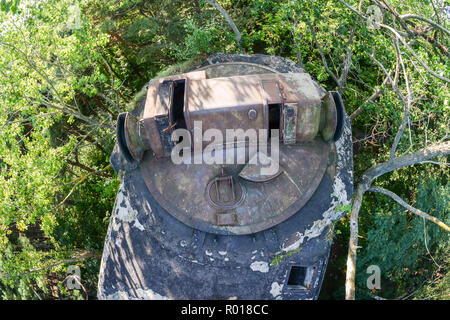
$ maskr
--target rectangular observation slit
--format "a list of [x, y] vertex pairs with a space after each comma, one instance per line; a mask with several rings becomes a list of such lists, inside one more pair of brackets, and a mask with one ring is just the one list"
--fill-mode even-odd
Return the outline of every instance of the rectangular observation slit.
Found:
[[263, 98], [267, 106], [268, 118], [267, 120], [269, 129], [268, 135], [270, 139], [271, 136], [271, 130], [281, 130], [281, 115], [283, 104], [283, 100], [281, 92], [280, 87], [277, 81], [269, 80], [262, 80], [261, 85], [263, 94]]
[[181, 128], [186, 129], [186, 123], [184, 115], [185, 97], [186, 79], [173, 80], [173, 86], [171, 103], [170, 110], [170, 119], [171, 125], [173, 125], [175, 129]]
[[314, 272], [316, 268], [311, 266], [308, 267], [304, 266], [291, 266], [289, 273], [287, 285], [287, 289], [291, 289], [308, 290], [311, 288]]
[[272, 137], [272, 130], [280, 130], [282, 108], [282, 104], [269, 104], [268, 107], [268, 111], [269, 115], [268, 116], [269, 128], [268, 134], [269, 138]]

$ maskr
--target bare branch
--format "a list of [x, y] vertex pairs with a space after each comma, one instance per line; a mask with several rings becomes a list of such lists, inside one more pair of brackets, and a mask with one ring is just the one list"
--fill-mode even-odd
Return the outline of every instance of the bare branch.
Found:
[[154, 42], [152, 41], [147, 41], [141, 44], [136, 44], [131, 42], [124, 39], [116, 32], [112, 30], [108, 31], [108, 32], [115, 40], [120, 42], [126, 45], [126, 46], [139, 48], [142, 47], [146, 46]]
[[[381, 87], [384, 86], [389, 82], [391, 82], [389, 80], [392, 76], [393, 71], [389, 72], [389, 77], [385, 77], [380, 87], [379, 85], [374, 92], [370, 97], [365, 100], [364, 104], [354, 111], [350, 116], [350, 120], [353, 120], [364, 111], [364, 105], [373, 103], [384, 91], [385, 90]], [[396, 84], [398, 80], [398, 69], [399, 65], [397, 64], [396, 72], [394, 80]]]
[[403, 99], [404, 109], [404, 113], [401, 125], [396, 135], [390, 154], [390, 159], [393, 159], [399, 143], [408, 122], [409, 125], [409, 119], [412, 97], [408, 77], [401, 53], [399, 47], [398, 43], [398, 39], [394, 39], [394, 47], [395, 47], [398, 59], [402, 68], [403, 73], [406, 86], [407, 93], [406, 104]]
[[390, 75], [382, 64], [375, 58], [373, 54], [369, 56], [383, 71], [391, 84], [394, 91], [399, 98], [403, 106], [404, 112], [401, 125], [396, 135], [390, 154], [390, 159], [393, 159], [399, 143], [407, 124], [409, 124], [409, 118], [411, 102], [412, 99], [411, 94], [409, 87], [409, 83], [406, 71], [401, 54], [398, 47], [396, 41], [398, 40], [394, 39], [395, 46], [397, 51], [397, 57], [400, 62], [404, 74], [407, 90], [407, 98], [405, 98], [397, 86], [397, 78], [396, 81], [393, 81]]
[[434, 161], [423, 161], [419, 163], [423, 164], [427, 163], [431, 164], [440, 165], [450, 166], [450, 163], [442, 163]]
[[340, 0], [341, 4], [342, 3], [348, 8], [359, 16], [365, 19], [367, 19], [367, 17], [359, 12], [358, 10], [354, 8], [350, 5], [345, 2], [346, 1]]
[[83, 252], [83, 253], [74, 258], [57, 261], [49, 265], [35, 269], [29, 271], [18, 275], [11, 274], [5, 273], [0, 272], [0, 278], [5, 278], [15, 276], [20, 276], [18, 277], [24, 276], [44, 270], [50, 269], [59, 265], [63, 264], [74, 263], [83, 260], [91, 258], [99, 258], [100, 256], [96, 253], [87, 252]]
[[79, 119], [89, 124], [96, 126], [108, 128], [114, 128], [111, 126], [98, 124], [98, 123], [90, 118], [83, 115], [79, 113], [75, 112], [68, 108], [64, 106], [61, 106], [50, 103], [43, 100], [38, 100], [30, 97], [23, 93], [26, 98], [32, 103], [37, 104], [41, 104], [49, 108], [55, 109]]
[[234, 32], [236, 36], [236, 40], [239, 46], [240, 46], [241, 39], [241, 35], [238, 29], [233, 21], [228, 14], [223, 8], [223, 7], [218, 4], [216, 0], [206, 0], [209, 4], [218, 10], [223, 16], [230, 26]]
[[422, 162], [433, 158], [450, 154], [450, 141], [447, 141], [434, 144], [413, 153], [404, 155], [397, 157], [392, 160], [374, 166], [365, 172], [363, 176], [367, 180], [371, 182], [378, 177], [386, 173], [408, 166]]
[[327, 72], [332, 78], [335, 82], [337, 84], [338, 88], [341, 88], [341, 84], [336, 75], [329, 69], [327, 61], [322, 49], [316, 37], [316, 35], [313, 26], [310, 24], [308, 24], [309, 27], [311, 31], [313, 38], [314, 41], [319, 51], [322, 61], [323, 64]]
[[373, 54], [368, 56], [382, 69], [382, 70], [392, 87], [394, 91], [397, 95], [400, 100], [403, 104], [406, 104], [406, 101], [403, 95], [400, 91], [397, 85], [397, 82], [393, 80], [390, 73], [389, 73], [381, 62], [375, 58], [374, 53], [371, 53]]
[[353, 202], [350, 219], [350, 234], [347, 260], [346, 283], [346, 300], [355, 300], [355, 286], [356, 260], [358, 245], [358, 218], [363, 198], [364, 193], [371, 188], [371, 184], [377, 177], [397, 169], [425, 161], [435, 157], [446, 155], [450, 154], [450, 141], [437, 143], [413, 153], [405, 155], [392, 159], [387, 162], [376, 165], [367, 170], [362, 176], [361, 182], [358, 184], [357, 189], [356, 196]]
[[[299, 49], [300, 46], [298, 42], [294, 32], [291, 29], [291, 33], [294, 40], [294, 43], [297, 48], [296, 52], [297, 60], [297, 65], [303, 69], [304, 67], [303, 65], [301, 52]], [[298, 19], [296, 18], [295, 17], [293, 26], [294, 30], [296, 30], [298, 26]]]
[[[400, 31], [393, 28], [384, 24], [380, 23], [379, 25], [393, 33], [403, 44], [414, 57], [427, 71], [429, 73], [433, 76], [441, 80], [446, 82], [450, 82], [450, 79], [447, 78], [438, 74], [429, 68], [417, 55], [404, 39], [405, 33], [400, 32]], [[395, 17], [399, 17], [399, 20], [403, 27], [409, 32], [406, 35], [414, 34], [407, 27], [403, 19], [401, 19], [397, 12], [389, 6], [387, 7], [392, 13]], [[339, 1], [359, 16], [367, 20], [367, 17], [363, 15], [356, 9], [342, 0]], [[379, 5], [381, 4], [377, 1], [374, 1]]]
[[109, 74], [111, 78], [111, 89], [114, 91], [116, 100], [115, 103], [116, 110], [119, 114], [121, 111], [119, 105], [119, 100], [117, 90], [115, 90], [114, 86], [114, 82], [115, 82], [113, 73], [111, 68], [109, 64], [103, 56], [102, 54], [101, 57], [105, 65], [107, 66]]
[[347, 79], [348, 75], [352, 62], [352, 57], [353, 53], [351, 49], [351, 45], [353, 44], [354, 35], [355, 31], [355, 27], [353, 27], [347, 44], [345, 57], [344, 58], [344, 63], [341, 74], [339, 78], [339, 82], [340, 86], [339, 89], [339, 93], [342, 94], [342, 89], [346, 88], [347, 86]]
[[386, 189], [380, 187], [374, 186], [370, 188], [369, 187], [368, 191], [381, 193], [390, 197], [399, 204], [411, 212], [423, 218], [433, 222], [434, 223], [445, 230], [449, 232], [450, 232], [450, 227], [445, 224], [445, 223], [434, 217], [418, 209], [411, 206], [402, 199], [399, 196], [392, 192]]
[[355, 287], [356, 265], [356, 261], [358, 245], [358, 218], [364, 194], [366, 190], [363, 183], [358, 184], [356, 196], [353, 202], [352, 207], [350, 218], [350, 232], [348, 252], [346, 267], [345, 298], [347, 300], [355, 300]]
[[398, 31], [391, 27], [383, 24], [380, 24], [380, 26], [390, 31], [396, 35], [397, 37], [403, 44], [414, 57], [427, 71], [429, 73], [435, 77], [441, 80], [446, 82], [450, 82], [450, 79], [447, 78], [436, 73], [432, 70], [419, 58], [415, 52], [408, 44], [405, 40], [399, 33]]
[[[78, 167], [92, 174], [108, 178], [112, 177], [112, 175], [106, 173], [101, 170], [96, 170], [86, 166], [77, 161], [72, 161], [68, 159], [66, 160], [70, 165]], [[108, 168], [109, 166], [105, 167]]]
[[74, 186], [72, 187], [70, 191], [66, 196], [59, 204], [59, 206], [63, 205], [65, 202], [71, 195], [74, 191], [76, 187], [80, 184], [88, 177], [92, 175], [99, 174], [103, 171], [110, 169], [112, 167], [111, 164], [110, 164], [105, 167], [105, 168], [98, 170], [94, 172], [90, 172], [87, 174], [83, 176], [78, 178], [71, 182], [69, 183], [73, 183], [75, 182]]
[[[369, 104], [374, 102], [384, 91], [385, 90], [381, 87], [384, 86], [389, 82], [392, 86], [391, 80], [392, 82], [392, 75], [393, 71], [390, 71], [383, 81], [380, 87], [377, 87], [374, 93], [367, 99], [366, 100], [362, 106], [361, 106], [350, 115], [350, 119], [352, 120], [356, 118], [364, 109], [364, 104]], [[399, 78], [400, 64], [398, 60], [398, 58], [396, 64], [395, 69], [395, 73], [393, 81], [393, 84], [396, 86], [398, 83]]]
[[401, 15], [400, 18], [404, 20], [413, 19], [418, 19], [426, 22], [438, 29], [439, 29], [448, 35], [450, 35], [450, 32], [446, 28], [439, 24], [433, 21], [432, 20], [416, 14], [404, 14], [406, 15]]

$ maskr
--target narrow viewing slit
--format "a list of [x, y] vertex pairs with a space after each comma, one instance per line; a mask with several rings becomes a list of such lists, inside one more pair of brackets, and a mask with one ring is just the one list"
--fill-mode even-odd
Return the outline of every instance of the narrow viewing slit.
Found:
[[280, 104], [270, 104], [268, 105], [269, 113], [269, 137], [271, 137], [271, 130], [274, 129], [280, 130], [280, 125], [281, 113], [282, 105]]
[[185, 79], [182, 79], [174, 81], [174, 87], [173, 92], [172, 103], [170, 111], [170, 115], [171, 123], [174, 127], [172, 128], [177, 129], [182, 128], [186, 129], [186, 124], [184, 116], [184, 103], [185, 83]]

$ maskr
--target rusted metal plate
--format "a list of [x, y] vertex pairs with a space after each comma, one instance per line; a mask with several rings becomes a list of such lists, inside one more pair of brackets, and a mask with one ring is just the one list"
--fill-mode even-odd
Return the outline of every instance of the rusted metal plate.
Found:
[[[236, 151], [240, 148], [245, 150], [245, 163], [237, 165], [221, 165], [193, 164], [186, 164], [174, 165], [169, 158], [159, 158], [152, 152], [146, 152], [139, 166], [146, 185], [157, 202], [172, 215], [189, 226], [207, 232], [225, 234], [249, 234], [264, 230], [280, 223], [299, 211], [314, 193], [326, 171], [329, 149], [329, 145], [317, 135], [319, 131], [321, 103], [320, 96], [310, 76], [306, 74], [281, 74], [263, 66], [231, 63], [204, 67], [199, 75], [191, 78], [189, 73], [177, 76], [173, 79], [186, 79], [184, 112], [188, 128], [193, 125], [194, 118], [202, 121], [205, 126], [202, 131], [209, 127], [222, 129], [235, 128], [268, 128], [267, 113], [268, 104], [297, 103], [297, 123], [293, 127], [289, 117], [294, 109], [289, 107], [284, 111], [289, 111], [285, 122], [287, 127], [287, 140], [293, 140], [293, 134], [298, 144], [280, 145], [279, 162], [279, 170], [271, 176], [258, 176], [256, 167], [251, 173], [249, 167], [244, 168], [257, 151], [241, 145], [234, 146]], [[163, 79], [150, 82], [149, 91], [154, 106], [157, 102], [157, 90]], [[147, 101], [144, 112], [144, 121], [156, 117], [155, 108]], [[227, 183], [216, 178], [224, 176], [232, 177]], [[218, 191], [231, 198], [221, 202], [221, 196]], [[222, 106], [230, 109], [221, 116]], [[232, 80], [214, 77], [234, 76]], [[216, 149], [216, 152], [225, 152], [225, 149]], [[192, 159], [201, 155], [192, 154]], [[149, 128], [155, 130], [155, 124]], [[236, 108], [228, 108], [230, 104]], [[245, 77], [235, 76], [250, 75]]]
[[[311, 197], [322, 179], [327, 166], [329, 145], [319, 138], [311, 142], [299, 145], [280, 145], [279, 164], [283, 171], [279, 176], [267, 183], [258, 183], [245, 180], [238, 176], [245, 165], [212, 165], [190, 164], [173, 165], [170, 160], [162, 161], [154, 157], [150, 152], [146, 153], [140, 167], [145, 182], [149, 190], [158, 203], [179, 220], [192, 227], [207, 232], [223, 234], [250, 234], [269, 228], [285, 220], [298, 211]], [[217, 219], [218, 209], [209, 202], [206, 193], [211, 180], [223, 174], [234, 177], [246, 191], [246, 196], [240, 205], [233, 209], [236, 214], [236, 223], [232, 225], [217, 225]]]
[[156, 108], [155, 115], [169, 115], [170, 106], [174, 88], [174, 82], [170, 80], [166, 80], [161, 83], [158, 88], [158, 93], [156, 103], [156, 105], [151, 107]]
[[218, 213], [216, 216], [217, 220], [216, 224], [219, 226], [232, 226], [236, 224], [237, 222], [237, 217], [235, 213], [233, 212], [231, 213]]
[[261, 81], [261, 83], [264, 94], [264, 98], [266, 99], [266, 103], [269, 104], [279, 104], [283, 103], [283, 101], [281, 93], [280, 88], [277, 81], [265, 80]]
[[262, 171], [263, 163], [269, 163], [276, 160], [270, 158], [264, 153], [258, 152], [249, 161], [244, 167], [239, 174], [240, 177], [246, 180], [254, 182], [266, 182], [274, 179], [279, 176], [282, 172], [281, 166], [275, 173], [269, 174], [263, 174]]
[[211, 128], [220, 130], [224, 138], [227, 129], [241, 129], [245, 131], [249, 129], [268, 129], [266, 119], [268, 110], [266, 105], [264, 105], [258, 77], [237, 77], [187, 81], [186, 88], [185, 115], [187, 127], [193, 136], [196, 121], [202, 123], [202, 133]]

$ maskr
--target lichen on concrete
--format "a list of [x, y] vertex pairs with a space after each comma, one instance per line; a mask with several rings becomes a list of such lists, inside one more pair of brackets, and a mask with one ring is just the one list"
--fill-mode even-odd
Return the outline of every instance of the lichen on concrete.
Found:
[[137, 218], [138, 213], [137, 210], [132, 207], [130, 203], [129, 196], [127, 195], [122, 181], [119, 187], [116, 200], [116, 205], [113, 211], [114, 215], [113, 218], [132, 224], [132, 226], [142, 231], [146, 230]]
[[263, 261], [256, 261], [252, 263], [251, 262], [250, 269], [251, 267], [252, 271], [255, 271], [263, 273], [267, 273], [269, 270], [269, 265], [267, 262]]

